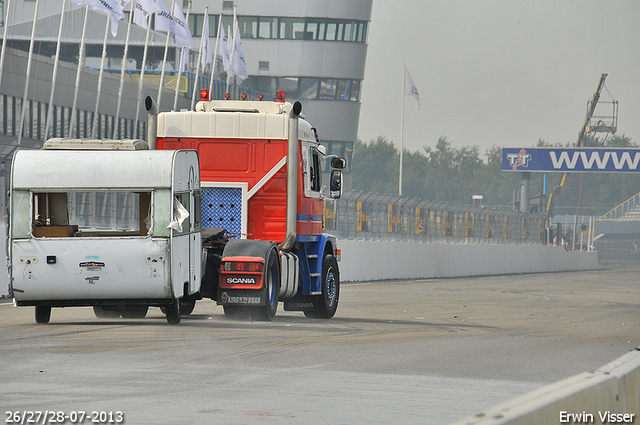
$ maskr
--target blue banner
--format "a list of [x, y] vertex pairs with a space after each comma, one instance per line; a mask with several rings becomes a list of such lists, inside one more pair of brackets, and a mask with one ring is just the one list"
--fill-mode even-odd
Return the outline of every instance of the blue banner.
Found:
[[560, 172], [564, 173], [575, 172], [640, 172], [640, 149], [636, 148], [502, 148], [502, 171], [533, 172]]

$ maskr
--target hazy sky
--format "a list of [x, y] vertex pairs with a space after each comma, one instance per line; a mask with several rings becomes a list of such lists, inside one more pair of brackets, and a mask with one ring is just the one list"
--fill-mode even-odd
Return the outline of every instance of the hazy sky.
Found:
[[[605, 86], [619, 103], [618, 134], [625, 134], [640, 144], [640, 0], [373, 0], [358, 137], [365, 142], [383, 135], [399, 147], [400, 136], [403, 65], [404, 60], [419, 91], [421, 104], [416, 113], [414, 97], [405, 96], [404, 144], [410, 151], [421, 150], [423, 146], [434, 146], [440, 136], [446, 136], [456, 147], [478, 145], [482, 154], [493, 145], [504, 147], [531, 147], [540, 139], [553, 144], [575, 142], [585, 119], [587, 102], [594, 94], [602, 73], [608, 73]], [[605, 89], [600, 100], [612, 100]]]

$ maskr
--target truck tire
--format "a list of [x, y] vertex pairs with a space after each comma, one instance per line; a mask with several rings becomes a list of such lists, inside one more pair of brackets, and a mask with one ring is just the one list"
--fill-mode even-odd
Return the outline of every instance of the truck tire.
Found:
[[279, 294], [280, 280], [279, 256], [276, 250], [271, 250], [265, 263], [264, 281], [264, 288], [266, 295], [266, 305], [255, 308], [255, 315], [257, 320], [270, 321], [275, 317], [277, 311]]
[[145, 305], [133, 305], [131, 306], [126, 306], [121, 309], [120, 314], [122, 318], [129, 319], [141, 319], [146, 317], [148, 310], [149, 306]]
[[35, 306], [35, 319], [36, 323], [43, 324], [49, 323], [51, 314], [51, 306]]
[[173, 302], [165, 307], [166, 311], [166, 319], [169, 324], [179, 324], [181, 321], [181, 317], [180, 304], [179, 300], [174, 300]]
[[97, 318], [108, 318], [112, 319], [121, 317], [120, 316], [120, 312], [116, 309], [108, 309], [102, 306], [93, 306], [94, 313]]
[[315, 305], [314, 309], [304, 311], [305, 316], [309, 318], [320, 318], [327, 319], [331, 318], [335, 315], [338, 305], [340, 288], [339, 271], [336, 259], [333, 255], [327, 254], [324, 258], [323, 262], [322, 281], [322, 294], [315, 299]]

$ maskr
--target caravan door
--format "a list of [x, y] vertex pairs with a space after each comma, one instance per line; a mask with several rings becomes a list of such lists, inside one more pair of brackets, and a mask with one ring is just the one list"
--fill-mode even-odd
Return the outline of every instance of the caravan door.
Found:
[[[171, 259], [173, 288], [175, 297], [180, 298], [197, 293], [200, 289], [201, 257], [200, 184], [197, 168], [197, 156], [194, 163], [187, 163], [188, 158], [183, 156], [177, 156], [174, 171], [173, 204], [173, 219], [170, 225], [171, 229]], [[185, 151], [193, 155], [197, 154], [192, 151]]]

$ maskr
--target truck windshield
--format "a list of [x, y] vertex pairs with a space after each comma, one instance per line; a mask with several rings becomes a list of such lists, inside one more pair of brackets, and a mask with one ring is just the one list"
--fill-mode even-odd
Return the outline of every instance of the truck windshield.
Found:
[[70, 191], [62, 192], [33, 193], [32, 201], [33, 203], [32, 232], [35, 237], [101, 237], [124, 236], [147, 236], [151, 227], [151, 191]]

